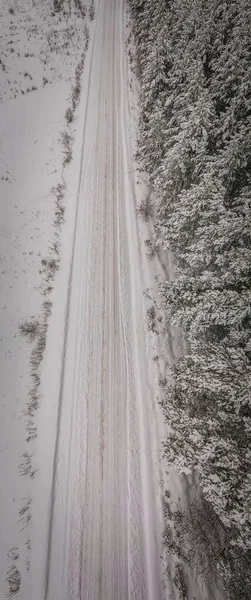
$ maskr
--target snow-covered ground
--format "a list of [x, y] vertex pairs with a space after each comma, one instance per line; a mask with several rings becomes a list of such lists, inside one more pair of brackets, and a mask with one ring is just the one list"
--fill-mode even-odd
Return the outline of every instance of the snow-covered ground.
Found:
[[[26, 98], [11, 101], [0, 106], [1, 134], [1, 168], [4, 179], [0, 182], [1, 194], [0, 217], [0, 263], [1, 267], [0, 290], [0, 311], [1, 333], [0, 359], [1, 403], [0, 438], [1, 506], [0, 581], [1, 597], [4, 598], [5, 580], [8, 568], [13, 562], [7, 558], [8, 552], [14, 547], [18, 547], [18, 563], [22, 568], [25, 578], [26, 568], [29, 560], [25, 545], [29, 538], [28, 528], [19, 513], [30, 497], [30, 481], [34, 485], [36, 480], [22, 476], [25, 459], [24, 453], [33, 454], [34, 450], [33, 441], [27, 444], [24, 439], [28, 438], [26, 413], [30, 380], [29, 373], [30, 345], [20, 336], [19, 326], [24, 320], [39, 316], [42, 302], [41, 291], [42, 280], [41, 275], [41, 260], [47, 257], [49, 252], [49, 242], [52, 238], [53, 230], [54, 197], [51, 192], [51, 187], [57, 183], [61, 176], [61, 157], [58, 148], [58, 140], [63, 121], [69, 87], [68, 83], [60, 83], [50, 89], [44, 90]], [[21, 546], [26, 549], [21, 553]]]
[[[43, 328], [45, 315], [50, 309], [52, 298], [53, 278], [59, 262], [60, 230], [58, 212], [64, 209], [58, 206], [54, 188], [63, 184], [62, 176], [63, 148], [60, 137], [66, 127], [65, 112], [71, 103], [72, 87], [76, 82], [75, 69], [81, 58], [86, 41], [86, 26], [90, 27], [88, 11], [85, 20], [71, 0], [66, 5], [71, 8], [71, 15], [54, 14], [55, 28], [59, 30], [57, 38], [57, 48], [51, 49], [46, 41], [47, 34], [51, 29], [52, 2], [46, 0], [42, 3], [6, 3], [1, 6], [1, 14], [0, 139], [0, 193], [0, 382], [1, 411], [0, 426], [0, 501], [1, 515], [0, 538], [0, 598], [10, 597], [18, 587], [21, 575], [20, 598], [38, 598], [37, 592], [28, 592], [31, 570], [32, 517], [36, 509], [34, 502], [35, 492], [38, 488], [36, 451], [37, 435], [37, 403], [43, 405], [39, 390], [36, 398], [32, 397], [31, 360], [35, 342], [30, 343], [20, 335], [20, 325], [39, 323], [39, 328]], [[65, 46], [65, 31], [70, 22], [74, 29], [69, 43]], [[29, 79], [36, 88], [30, 93], [21, 83]], [[19, 84], [15, 90], [11, 80], [19, 77]], [[40, 486], [39, 495], [43, 499], [43, 491]], [[71, 128], [74, 136], [74, 123]]]
[[[135, 219], [135, 208], [148, 191], [144, 175], [137, 174], [133, 154], [135, 149], [137, 117], [137, 83], [131, 71], [128, 82], [126, 47], [127, 33], [124, 0], [99, 0], [93, 23], [86, 17], [90, 31], [90, 43], [85, 59], [80, 103], [73, 121], [66, 127], [73, 140], [73, 161], [62, 171], [63, 156], [60, 135], [66, 128], [65, 111], [69, 107], [75, 67], [82, 53], [86, 40], [83, 17], [73, 9], [80, 2], [68, 3], [66, 14], [48, 12], [49, 3], [13, 4], [14, 14], [5, 8], [4, 49], [12, 33], [15, 50], [4, 57], [9, 78], [19, 74], [15, 88], [9, 84], [3, 68], [1, 118], [0, 290], [1, 348], [0, 495], [1, 523], [0, 556], [0, 594], [1, 600], [21, 580], [20, 589], [15, 597], [21, 600], [157, 600], [179, 598], [170, 578], [163, 589], [165, 563], [162, 545], [163, 517], [162, 494], [168, 484], [176, 497], [182, 493], [182, 481], [174, 475], [168, 480], [161, 454], [164, 425], [157, 399], [161, 372], [182, 350], [182, 340], [176, 331], [165, 331], [163, 336], [147, 332], [147, 310], [155, 300], [157, 291], [158, 257], [149, 263], [144, 246], [147, 228]], [[42, 362], [35, 366], [38, 408], [32, 406], [31, 360], [38, 345], [47, 336]], [[24, 70], [30, 73], [39, 89], [22, 95]], [[208, 600], [214, 596], [192, 584], [189, 599]], [[33, 341], [20, 335], [20, 325], [31, 325], [38, 322]], [[74, 39], [72, 46], [64, 46], [66, 21]], [[18, 36], [14, 37], [14, 18], [18, 16]], [[63, 208], [65, 223], [57, 222]], [[28, 10], [30, 22], [29, 35], [26, 27]], [[51, 43], [57, 39], [59, 51]]]
[[[121, 2], [108, 1], [99, 5], [96, 12], [95, 31], [84, 73], [81, 112], [83, 139], [81, 151], [81, 167], [78, 185], [76, 223], [66, 309], [66, 323], [59, 394], [59, 415], [55, 453], [46, 574], [46, 598], [121, 598], [162, 598], [160, 492], [153, 463], [157, 462], [154, 422], [155, 418], [146, 357], [142, 286], [135, 215], [134, 177], [131, 171], [131, 149], [129, 144], [126, 64], [124, 49], [124, 13]], [[44, 386], [51, 382], [50, 343], [54, 344], [57, 331], [54, 319], [49, 330]], [[40, 521], [35, 538], [39, 537]], [[46, 398], [50, 391], [47, 386]]]

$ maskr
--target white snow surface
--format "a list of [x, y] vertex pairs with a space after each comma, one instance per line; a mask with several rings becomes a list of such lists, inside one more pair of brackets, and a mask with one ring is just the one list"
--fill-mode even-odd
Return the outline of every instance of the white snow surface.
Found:
[[[142, 278], [140, 270], [139, 249], [135, 218], [135, 201], [128, 128], [129, 116], [126, 67], [124, 47], [124, 7], [121, 1], [107, 0], [97, 6], [95, 29], [83, 80], [81, 165], [78, 182], [76, 216], [73, 237], [73, 252], [68, 279], [61, 377], [59, 391], [55, 454], [52, 477], [47, 554], [45, 566], [45, 599], [78, 599], [163, 599], [161, 556], [161, 504], [154, 464], [156, 460], [155, 417], [147, 366], [142, 299]], [[45, 389], [51, 378], [46, 374]]]

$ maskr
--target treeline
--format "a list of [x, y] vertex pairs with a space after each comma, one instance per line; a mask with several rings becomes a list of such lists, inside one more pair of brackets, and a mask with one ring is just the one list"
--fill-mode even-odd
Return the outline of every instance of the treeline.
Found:
[[139, 126], [139, 154], [142, 166], [149, 174], [158, 202], [155, 224], [158, 246], [175, 252], [177, 264], [175, 281], [163, 281], [160, 291], [169, 318], [185, 332], [188, 348], [187, 353], [174, 368], [172, 385], [167, 388], [162, 404], [171, 432], [165, 444], [165, 451], [169, 464], [183, 472], [197, 470], [205, 498], [210, 501], [221, 520], [230, 533], [231, 544], [249, 554], [251, 547], [251, 240], [251, 3], [247, 0], [129, 0], [136, 43], [141, 83], [141, 110]]

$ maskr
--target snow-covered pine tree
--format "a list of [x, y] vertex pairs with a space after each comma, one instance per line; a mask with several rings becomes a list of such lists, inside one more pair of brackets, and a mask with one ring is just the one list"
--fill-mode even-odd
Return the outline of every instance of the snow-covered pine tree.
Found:
[[251, 291], [251, 175], [251, 6], [249, 0], [207, 0], [130, 0], [141, 73], [141, 111], [139, 131], [139, 153], [143, 168], [147, 168], [158, 202], [158, 209], [155, 223], [157, 243], [162, 250], [169, 248], [176, 254], [177, 280], [160, 284], [163, 305], [171, 319], [183, 327], [188, 339], [189, 353], [179, 363], [173, 374], [172, 386], [167, 390], [163, 406], [171, 432], [165, 448], [169, 461], [178, 468], [199, 471], [204, 492], [225, 525], [234, 531], [234, 538], [246, 549], [250, 544], [250, 499], [251, 494], [249, 437], [250, 433]]
[[228, 349], [221, 345], [197, 341], [191, 343], [189, 354], [181, 359], [174, 368], [174, 377], [173, 382], [166, 392], [162, 404], [169, 430], [169, 434], [164, 449], [169, 465], [183, 472], [188, 473], [196, 469], [199, 474], [205, 497], [211, 502], [225, 526], [233, 529], [233, 542], [243, 548], [251, 548], [251, 499], [250, 495], [251, 475], [251, 408], [250, 404], [251, 384], [251, 366], [244, 353], [235, 349]]

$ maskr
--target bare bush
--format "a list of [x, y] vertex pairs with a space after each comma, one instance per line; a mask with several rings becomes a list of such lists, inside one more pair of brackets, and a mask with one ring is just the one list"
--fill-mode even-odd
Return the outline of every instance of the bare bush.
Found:
[[5, 594], [7, 599], [9, 600], [15, 596], [18, 592], [20, 588], [21, 584], [21, 576], [20, 572], [14, 564], [13, 566], [12, 566], [8, 569], [7, 574], [6, 580], [8, 584], [9, 588], [9, 590], [7, 594]]
[[65, 167], [67, 165], [71, 162], [72, 158], [72, 143], [73, 139], [71, 134], [66, 130], [62, 130], [60, 138], [63, 146], [64, 159], [63, 163]]
[[150, 260], [152, 260], [157, 253], [157, 248], [155, 240], [150, 238], [146, 240], [144, 242], [147, 249], [147, 258]]
[[52, 258], [50, 259], [42, 259], [42, 264], [45, 268], [46, 276], [48, 281], [55, 278], [55, 274], [56, 272], [59, 268], [59, 261], [58, 257], [57, 259]]
[[210, 581], [213, 573], [217, 573], [219, 563], [223, 554], [228, 538], [227, 534], [220, 520], [208, 502], [202, 497], [193, 499], [182, 514], [180, 521], [180, 542], [187, 550], [190, 566], [195, 572]]
[[[26, 441], [29, 442], [36, 438], [36, 428], [33, 421], [34, 414], [38, 407], [40, 398], [39, 390], [40, 380], [39, 368], [43, 357], [46, 344], [46, 337], [48, 326], [48, 319], [51, 314], [52, 306], [52, 302], [47, 300], [43, 302], [42, 309], [43, 320], [39, 328], [39, 332], [34, 349], [32, 351], [30, 359], [30, 371], [31, 385], [29, 389], [29, 400], [27, 404], [26, 414], [29, 418], [26, 425], [27, 436]], [[58, 267], [58, 259], [54, 262], [49, 261], [49, 277], [53, 274]], [[44, 259], [43, 258], [43, 262], [47, 269], [48, 260]]]
[[31, 541], [29, 537], [25, 543], [27, 550], [31, 550]]
[[154, 304], [147, 309], [147, 327], [148, 331], [151, 331], [158, 334], [158, 331], [156, 327], [156, 310]]
[[20, 517], [19, 522], [22, 523], [23, 526], [21, 530], [22, 531], [27, 528], [27, 527], [31, 520], [31, 507], [32, 499], [30, 498], [24, 498], [23, 501], [23, 505], [19, 511], [19, 515]]
[[8, 559], [16, 561], [19, 557], [19, 554], [18, 547], [15, 547], [11, 548], [7, 555]]
[[84, 35], [86, 39], [87, 42], [89, 42], [90, 38], [90, 31], [88, 26], [86, 22], [84, 25]]
[[25, 428], [27, 434], [26, 441], [28, 443], [34, 440], [37, 436], [37, 429], [35, 425], [34, 426], [34, 422], [30, 417], [27, 422]]
[[55, 241], [51, 242], [50, 246], [50, 250], [58, 256], [59, 256], [60, 242], [58, 241]]
[[38, 321], [34, 319], [34, 320], [27, 321], [29, 320], [25, 320], [20, 324], [19, 325], [19, 330], [22, 336], [27, 337], [30, 342], [34, 341], [37, 336], [39, 335], [40, 331], [40, 325]]
[[59, 183], [59, 184], [51, 189], [52, 193], [55, 194], [56, 197], [58, 201], [62, 201], [64, 197], [65, 191], [65, 183]]
[[135, 210], [137, 216], [141, 218], [144, 222], [147, 222], [154, 217], [154, 205], [150, 197], [150, 195], [149, 195], [144, 199], [142, 200]]
[[[26, 415], [30, 416], [28, 417], [33, 417], [35, 412], [37, 409], [39, 405], [40, 395], [37, 390], [37, 386], [32, 386], [29, 390], [28, 394], [29, 396], [29, 400], [27, 404]], [[31, 363], [33, 362], [31, 357]]]
[[174, 584], [178, 592], [179, 596], [179, 600], [188, 600], [188, 591], [187, 586], [185, 580], [183, 568], [180, 562], [175, 564], [174, 573]]
[[60, 12], [62, 10], [64, 2], [64, 0], [54, 0], [53, 5], [54, 3], [54, 11], [56, 12]]
[[173, 555], [180, 560], [187, 564], [194, 577], [201, 577], [209, 586], [213, 580], [219, 581], [219, 568], [229, 544], [229, 532], [225, 530], [220, 520], [209, 503], [204, 498], [199, 491], [196, 495], [183, 505], [179, 504], [174, 510], [168, 497], [164, 497], [164, 512], [166, 524], [163, 536], [164, 547]]
[[79, 81], [76, 81], [72, 91], [72, 102], [73, 110], [75, 110], [79, 102], [80, 98], [81, 90], [81, 86]]
[[33, 479], [37, 470], [33, 469], [32, 462], [32, 456], [34, 455], [27, 453], [29, 452], [25, 452], [21, 457], [21, 462], [18, 467], [20, 475], [24, 476], [26, 475]]
[[77, 9], [80, 13], [83, 18], [85, 18], [87, 10], [85, 4], [83, 4], [82, 0], [74, 0], [75, 5]]
[[6, 71], [6, 67], [1, 58], [0, 59], [0, 66], [1, 66], [3, 71]]
[[89, 19], [92, 20], [94, 19], [95, 15], [94, 1], [92, 0], [92, 1], [89, 7]]
[[[56, 201], [55, 218], [54, 223], [55, 227], [60, 228], [62, 224], [64, 221], [64, 215], [65, 209], [64, 202], [65, 188], [65, 184], [60, 182], [57, 186], [52, 188], [52, 193], [54, 193], [56, 197]], [[59, 248], [59, 244], [58, 242], [54, 243], [57, 245], [57, 249]]]
[[72, 123], [74, 116], [73, 110], [69, 107], [66, 111], [65, 116], [65, 118], [68, 124]]
[[51, 314], [52, 308], [52, 302], [48, 300], [47, 300], [43, 302], [43, 304], [42, 308], [44, 317], [46, 320], [46, 322], [48, 318]]
[[70, 133], [66, 130], [65, 130], [61, 132], [61, 142], [62, 142], [64, 146], [68, 147], [72, 141], [72, 137]]

